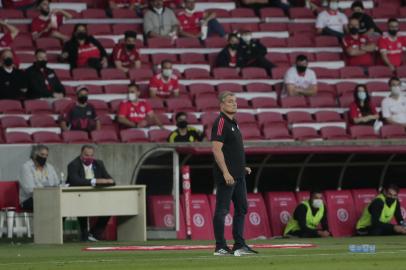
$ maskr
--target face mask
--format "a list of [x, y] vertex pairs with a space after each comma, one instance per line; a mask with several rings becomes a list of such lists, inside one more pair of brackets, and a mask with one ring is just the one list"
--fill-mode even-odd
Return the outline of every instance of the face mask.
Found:
[[363, 13], [359, 12], [355, 12], [354, 14], [353, 12], [353, 17], [355, 17], [359, 19], [363, 17]]
[[401, 94], [401, 90], [399, 86], [395, 86], [391, 87], [391, 90], [392, 94], [397, 96]]
[[348, 29], [350, 30], [349, 31], [351, 35], [355, 35], [359, 33], [359, 29], [356, 27], [352, 27]]
[[178, 128], [182, 129], [187, 127], [188, 123], [186, 120], [181, 120], [177, 122], [176, 125]]
[[238, 45], [236, 44], [229, 44], [229, 48], [233, 50], [237, 50]]
[[47, 64], [47, 61], [43, 60], [40, 60], [36, 62], [36, 65], [40, 68], [45, 68]]
[[6, 67], [9, 67], [13, 65], [13, 58], [9, 57], [8, 57], [4, 59], [3, 62]]
[[365, 92], [358, 92], [357, 95], [360, 100], [363, 101], [366, 99], [367, 95]]
[[313, 207], [318, 209], [322, 207], [323, 205], [323, 200], [319, 199], [314, 199], [312, 203], [312, 205]]
[[87, 33], [83, 32], [78, 32], [76, 35], [77, 39], [79, 40], [83, 40], [87, 39]]
[[396, 36], [398, 32], [397, 28], [396, 30], [391, 29], [393, 30], [389, 29], [391, 30], [388, 30], [389, 35], [394, 36]]
[[126, 44], [126, 49], [130, 51], [134, 50], [135, 46], [134, 44]]
[[46, 16], [48, 16], [50, 12], [48, 11], [50, 10], [40, 10], [41, 15]]
[[85, 104], [88, 100], [88, 96], [86, 95], [81, 95], [83, 96], [79, 96], [78, 99], [77, 99], [80, 104]]
[[297, 66], [296, 68], [299, 73], [304, 73], [306, 71], [307, 67], [308, 66]]
[[336, 2], [332, 2], [332, 4], [331, 2], [329, 6], [331, 10], [337, 10], [338, 8], [338, 3]]
[[169, 77], [172, 75], [172, 69], [163, 69], [162, 72], [163, 76], [168, 78]]
[[251, 41], [252, 37], [251, 35], [243, 35], [242, 38], [243, 41], [247, 43], [249, 43]]
[[157, 12], [155, 13], [161, 14], [163, 12], [163, 8], [162, 7], [160, 8], [155, 8], [153, 9]]
[[386, 204], [388, 205], [392, 205], [395, 201], [395, 199], [393, 198], [385, 198]]
[[130, 93], [129, 92], [128, 97], [129, 100], [134, 102], [137, 101], [137, 95], [134, 93]]
[[81, 159], [83, 164], [87, 166], [91, 165], [94, 161], [94, 158], [91, 157], [89, 158], [82, 157]]
[[48, 159], [40, 156], [36, 156], [35, 159], [36, 162], [42, 167], [46, 164], [46, 160]]

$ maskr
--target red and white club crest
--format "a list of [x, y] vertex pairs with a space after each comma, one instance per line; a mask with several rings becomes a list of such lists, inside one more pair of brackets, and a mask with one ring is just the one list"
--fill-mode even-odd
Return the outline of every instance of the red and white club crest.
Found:
[[251, 212], [253, 213], [250, 213], [249, 218], [251, 224], [257, 226], [261, 223], [261, 218], [259, 214], [255, 212]]
[[349, 216], [349, 214], [347, 210], [342, 208], [341, 208], [337, 210], [337, 218], [342, 222], [346, 222], [348, 220]]
[[193, 217], [193, 222], [195, 226], [200, 228], [204, 226], [205, 222], [204, 217], [200, 214], [195, 214]]

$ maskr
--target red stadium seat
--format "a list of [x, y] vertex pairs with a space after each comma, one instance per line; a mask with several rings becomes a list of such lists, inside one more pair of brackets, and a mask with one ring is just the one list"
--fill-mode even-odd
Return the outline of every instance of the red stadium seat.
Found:
[[55, 120], [51, 115], [43, 115], [39, 114], [41, 115], [32, 115], [29, 121], [30, 121], [30, 126], [33, 127], [57, 127], [58, 125]]
[[59, 50], [61, 49], [61, 45], [60, 41], [54, 38], [40, 38], [36, 40], [36, 46], [38, 49], [51, 50]]
[[286, 23], [261, 23], [260, 22], [259, 27], [260, 32], [277, 32], [288, 31], [288, 24]]
[[215, 120], [219, 115], [217, 112], [206, 112], [201, 115], [201, 122], [205, 127], [210, 126], [213, 124]]
[[143, 130], [132, 129], [128, 129], [126, 130], [122, 130], [120, 133], [121, 141], [125, 143], [138, 142], [148, 142], [149, 140], [146, 134]]
[[177, 48], [201, 48], [202, 46], [198, 39], [194, 38], [177, 38], [175, 44]]
[[235, 93], [242, 92], [243, 92], [243, 86], [239, 84], [235, 83], [221, 83], [217, 85], [217, 89], [218, 93], [223, 93], [221, 92], [230, 91]]
[[242, 134], [243, 139], [246, 140], [261, 140], [262, 138], [261, 133], [259, 129], [256, 125], [257, 124], [253, 124], [246, 126], [244, 125], [240, 125], [240, 130]]
[[273, 47], [286, 47], [287, 45], [287, 39], [278, 38], [270, 37], [264, 37], [260, 39], [260, 40], [263, 45], [268, 48]]
[[339, 122], [343, 121], [342, 117], [341, 116], [338, 112], [332, 111], [319, 111], [315, 113], [315, 118], [316, 122]]
[[315, 30], [314, 23], [297, 23], [293, 24], [288, 24], [288, 30], [291, 35], [298, 35], [296, 34], [303, 35], [309, 35], [310, 37], [314, 37]]
[[130, 79], [135, 81], [137, 82], [144, 81], [148, 81], [153, 77], [153, 73], [151, 69], [149, 68], [143, 68], [139, 69], [131, 69], [129, 73]]
[[62, 141], [60, 137], [57, 133], [44, 131], [39, 131], [32, 134], [33, 140], [36, 143], [61, 143]]
[[92, 9], [86, 9], [82, 11], [82, 18], [86, 18], [99, 19], [106, 18], [106, 14], [104, 9], [96, 9], [90, 8]]
[[107, 126], [114, 126], [114, 123], [110, 115], [108, 114], [99, 114], [98, 116], [99, 122], [100, 120], [101, 125], [103, 128]]
[[199, 111], [205, 112], [208, 111], [219, 111], [218, 100], [216, 97], [211, 97], [213, 98], [197, 99], [195, 101], [196, 109]]
[[305, 111], [291, 111], [287, 113], [287, 120], [289, 124], [298, 123], [309, 123], [314, 122], [313, 118], [312, 118], [311, 114]]
[[163, 60], [169, 60], [173, 63], [178, 62], [176, 54], [158, 53], [157, 54], [153, 54], [151, 57], [152, 59], [152, 63], [155, 65], [160, 65]]
[[59, 99], [61, 100], [57, 100], [52, 103], [53, 109], [54, 112], [59, 114], [64, 112], [67, 107], [71, 104], [75, 102], [75, 101], [68, 99]]
[[113, 130], [105, 129], [107, 130], [99, 130], [93, 131], [91, 132], [91, 136], [92, 140], [96, 143], [115, 143], [119, 142], [119, 140], [116, 132]]
[[11, 46], [14, 50], [28, 50], [32, 51], [34, 47], [31, 35], [23, 35], [19, 34], [14, 40]]
[[400, 125], [383, 125], [380, 131], [381, 135], [381, 137], [385, 139], [402, 139], [406, 138], [406, 133], [404, 127], [403, 127]]
[[317, 76], [317, 78], [328, 79], [332, 79], [339, 78], [340, 74], [338, 70], [334, 69], [323, 68], [315, 67], [317, 68], [313, 68]]
[[269, 222], [274, 236], [282, 236], [285, 227], [291, 217], [292, 217], [297, 204], [295, 196], [292, 192], [267, 192], [264, 197], [267, 208], [267, 212], [269, 217]]
[[62, 134], [63, 141], [66, 143], [88, 143], [90, 142], [89, 137], [87, 132], [83, 131], [64, 131]]
[[149, 133], [149, 138], [151, 142], [166, 142], [169, 136], [170, 132], [169, 130], [164, 130], [159, 129], [155, 130], [150, 130]]
[[166, 99], [166, 103], [169, 111], [174, 112], [184, 111], [185, 112], [192, 112], [194, 111], [194, 107], [192, 104], [192, 103], [189, 98], [184, 98], [176, 97], [174, 98]]
[[[100, 85], [86, 85], [87, 88], [89, 92], [89, 94], [101, 94], [105, 93], [103, 91], [103, 87]], [[76, 87], [75, 90], [76, 92]]]
[[127, 74], [122, 71], [118, 69], [114, 68], [108, 68], [106, 69], [102, 69], [100, 73], [101, 73], [101, 78], [105, 80], [120, 80], [127, 79]]
[[302, 108], [307, 107], [307, 103], [305, 97], [301, 96], [289, 96], [281, 99], [281, 107], [286, 108]]
[[336, 89], [335, 85], [328, 84], [326, 83], [318, 83], [318, 88], [317, 95], [320, 96], [327, 96], [336, 97]]
[[337, 107], [336, 99], [330, 96], [312, 96], [314, 97], [309, 97], [308, 99], [310, 107], [315, 108]]
[[8, 8], [8, 9], [3, 8], [1, 9], [0, 10], [0, 18], [5, 19], [24, 19], [24, 15], [22, 11], [16, 9], [12, 9]]
[[78, 80], [96, 80], [98, 79], [98, 75], [96, 70], [91, 68], [75, 68], [72, 72], [73, 79]]
[[366, 85], [369, 93], [374, 92], [387, 92], [389, 91], [389, 87], [388, 83], [382, 82], [368, 82]]
[[206, 79], [210, 78], [210, 73], [206, 69], [198, 68], [189, 68], [184, 71], [184, 75], [185, 79]]
[[246, 23], [242, 25], [240, 24], [231, 24], [231, 31], [233, 32], [237, 32], [248, 31], [255, 32], [259, 31], [259, 28], [257, 23]]
[[374, 9], [373, 7], [371, 16], [376, 19], [381, 18], [385, 19], [390, 18], [394, 18], [398, 17], [398, 13], [399, 9], [395, 7], [390, 6], [387, 8], [384, 7], [386, 6], [380, 6], [375, 8]]
[[221, 37], [208, 37], [205, 41], [205, 46], [208, 48], [222, 48], [226, 46], [227, 44], [227, 40]]
[[[336, 47], [340, 46], [340, 45], [336, 37], [328, 36], [317, 36], [316, 35], [315, 40], [316, 47]], [[316, 56], [317, 58], [317, 55]]]
[[344, 79], [349, 78], [365, 78], [366, 76], [364, 72], [363, 68], [355, 66], [348, 66], [341, 69], [340, 70], [340, 77]]
[[123, 94], [128, 92], [128, 88], [127, 85], [120, 85], [112, 84], [114, 85], [109, 84], [107, 85], [105, 85], [104, 88], [106, 94]]
[[121, 35], [125, 33], [127, 31], [134, 31], [138, 33], [138, 32], [142, 32], [140, 26], [136, 24], [113, 24], [112, 26], [112, 30], [114, 35]]
[[300, 141], [307, 140], [311, 140], [320, 139], [320, 137], [315, 129], [310, 127], [296, 127], [291, 129], [293, 138], [297, 140], [302, 140]]
[[387, 67], [385, 66], [373, 66], [368, 68], [368, 73], [371, 78], [389, 78], [393, 76], [394, 75], [392, 71]]
[[329, 230], [334, 238], [335, 237], [352, 236], [355, 231], [355, 226], [357, 219], [353, 202], [353, 199], [350, 191], [347, 190], [343, 191], [325, 191], [325, 200], [327, 204], [327, 217], [329, 226]]
[[169, 48], [173, 47], [173, 44], [172, 39], [164, 37], [158, 37], [154, 38], [149, 38], [147, 41], [148, 47], [151, 48]]
[[107, 103], [105, 101], [101, 100], [89, 100], [89, 103], [94, 106], [95, 110], [99, 113], [103, 113], [101, 112], [107, 113], [109, 112], [109, 108]]
[[20, 211], [19, 192], [19, 182], [17, 181], [0, 181], [0, 209], [7, 208], [14, 208], [18, 211]]
[[262, 19], [269, 18], [277, 18], [279, 17], [282, 18], [287, 16], [283, 13], [282, 9], [276, 8], [261, 8], [260, 11], [260, 16]]
[[250, 109], [251, 107], [249, 103], [249, 100], [247, 99], [241, 98], [237, 98], [237, 104], [238, 108], [243, 109]]
[[339, 103], [341, 108], [348, 108], [350, 104], [354, 101], [354, 99], [353, 95], [345, 95], [347, 96], [343, 96], [339, 98]]
[[237, 69], [231, 68], [214, 68], [212, 72], [213, 72], [213, 77], [216, 79], [240, 79]]
[[376, 139], [379, 137], [375, 134], [374, 130], [372, 126], [351, 126], [350, 129], [350, 135], [355, 139]]
[[248, 210], [246, 215], [245, 224], [244, 237], [247, 239], [251, 239], [261, 237], [269, 238], [272, 234], [270, 229], [268, 217], [264, 201], [261, 194], [251, 194], [253, 193], [247, 195], [248, 203]]
[[[304, 35], [304, 34], [302, 35], [295, 35], [287, 39], [287, 46], [290, 47], [314, 47], [314, 40], [308, 35]], [[292, 61], [291, 62], [292, 64]]]
[[279, 66], [279, 65], [284, 66], [288, 66], [289, 64], [289, 58], [287, 54], [283, 53], [277, 53], [269, 52], [271, 53], [267, 53], [266, 58], [267, 59], [276, 65]]
[[256, 123], [255, 115], [254, 114], [242, 112], [238, 112], [235, 117], [239, 125], [246, 123]]
[[147, 99], [147, 101], [151, 106], [155, 113], [159, 113], [167, 111], [164, 105], [164, 103], [162, 99], [157, 99], [153, 98], [155, 99]]
[[245, 86], [247, 92], [272, 92], [272, 86], [268, 84], [260, 83], [250, 83]]
[[21, 113], [23, 112], [23, 108], [21, 102], [16, 100], [8, 100], [4, 99], [6, 100], [0, 100], [0, 113]]
[[5, 139], [6, 143], [11, 144], [18, 144], [22, 143], [23, 144], [28, 143], [32, 143], [33, 142], [31, 137], [30, 134], [23, 132], [6, 132], [5, 135]]
[[316, 54], [316, 61], [324, 62], [335, 61], [342, 61], [342, 58], [340, 53], [328, 52], [321, 52]]
[[20, 116], [4, 116], [0, 119], [1, 125], [3, 128], [3, 129], [7, 128], [16, 127], [28, 127], [27, 121], [22, 117]]
[[331, 126], [329, 127], [322, 127], [320, 130], [321, 135], [323, 139], [328, 140], [346, 140], [351, 138], [347, 133], [345, 129], [340, 127]]
[[[165, 113], [156, 113], [156, 115], [163, 125], [171, 125], [172, 123], [169, 118]], [[159, 132], [158, 135], [160, 134]]]
[[48, 101], [44, 100], [26, 100], [24, 103], [25, 111], [27, 114], [42, 113], [52, 113], [52, 109]]
[[342, 96], [346, 94], [351, 93], [351, 95], [354, 91], [356, 86], [356, 83], [350, 82], [338, 82], [336, 86], [337, 90], [337, 94], [340, 96]]
[[257, 115], [258, 121], [259, 126], [263, 127], [268, 126], [268, 125], [272, 127], [277, 126], [281, 126], [285, 127], [286, 125], [286, 123], [281, 113], [277, 112], [262, 112]]
[[357, 218], [360, 218], [366, 206], [378, 195], [376, 190], [374, 189], [352, 189], [352, 194], [354, 202], [355, 214]]
[[259, 98], [254, 98], [251, 100], [252, 106], [254, 109], [261, 108], [274, 108], [278, 107], [278, 105], [276, 99], [272, 98], [262, 97], [257, 97]]
[[286, 127], [277, 125], [275, 126], [270, 126], [264, 127], [263, 131], [264, 135], [264, 138], [270, 140], [291, 140], [293, 139], [289, 132], [289, 131]]
[[69, 70], [57, 69], [55, 69], [55, 72], [58, 78], [63, 81], [64, 80], [71, 80], [72, 78], [71, 74]]
[[307, 8], [303, 7], [292, 7], [294, 8], [290, 8], [290, 16], [291, 18], [300, 19], [310, 18], [311, 19], [315, 17], [315, 16], [311, 10]]
[[112, 31], [110, 25], [108, 24], [90, 24], [87, 26], [88, 32], [91, 35], [110, 35]]
[[113, 18], [117, 18], [122, 19], [126, 18], [131, 19], [129, 18], [134, 18], [138, 17], [135, 11], [130, 9], [122, 9], [118, 8], [120, 9], [113, 9], [112, 12]]
[[202, 64], [206, 63], [206, 61], [204, 55], [205, 54], [193, 53], [184, 53], [180, 54], [179, 59], [181, 64]]
[[211, 84], [200, 83], [197, 83], [189, 85], [189, 92], [192, 97], [196, 96], [197, 94], [208, 93], [212, 94], [216, 94], [214, 86], [210, 85]]
[[255, 67], [247, 67], [242, 69], [241, 74], [243, 79], [268, 79], [268, 76], [265, 70], [266, 69]]
[[239, 18], [246, 17], [256, 17], [255, 13], [254, 13], [253, 9], [249, 8], [235, 8], [237, 9], [233, 9], [230, 11], [231, 17]]

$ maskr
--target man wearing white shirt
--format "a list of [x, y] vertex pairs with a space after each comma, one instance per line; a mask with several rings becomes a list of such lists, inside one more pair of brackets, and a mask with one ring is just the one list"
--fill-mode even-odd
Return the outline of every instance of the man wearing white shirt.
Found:
[[404, 126], [406, 129], [406, 97], [402, 94], [401, 83], [398, 77], [393, 77], [389, 80], [389, 84], [391, 92], [390, 96], [386, 97], [381, 103], [382, 115], [386, 122], [390, 124], [395, 124]]
[[347, 28], [348, 20], [346, 15], [338, 10], [338, 0], [330, 0], [328, 9], [321, 12], [318, 16], [316, 22], [316, 29], [318, 34], [333, 36], [337, 37], [341, 40], [344, 36], [344, 33], [347, 32]]
[[284, 90], [281, 97], [290, 96], [313, 96], [317, 94], [317, 79], [316, 75], [314, 71], [308, 68], [308, 58], [304, 55], [298, 55], [296, 59], [296, 65], [288, 69], [285, 75], [284, 82]]

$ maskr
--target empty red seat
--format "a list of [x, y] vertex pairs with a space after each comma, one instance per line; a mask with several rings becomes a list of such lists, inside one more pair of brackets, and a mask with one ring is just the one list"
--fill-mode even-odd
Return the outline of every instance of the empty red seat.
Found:
[[254, 13], [253, 9], [249, 8], [235, 8], [230, 11], [231, 17], [241, 18], [242, 17], [256, 17], [255, 13]]
[[389, 87], [388, 83], [384, 82], [368, 82], [366, 85], [369, 93], [374, 92], [385, 92], [389, 91]]
[[117, 134], [114, 130], [109, 129], [106, 129], [102, 130], [96, 130], [91, 132], [91, 136], [92, 140], [96, 143], [115, 143], [119, 142], [119, 140]]
[[110, 85], [105, 85], [104, 88], [106, 94], [123, 94], [128, 92], [128, 88], [127, 85], [113, 84], [112, 85], [108, 84]]
[[151, 69], [149, 68], [142, 68], [140, 69], [131, 69], [129, 73], [129, 75], [130, 79], [136, 81], [136, 82], [145, 81], [149, 81], [153, 75], [153, 73]]
[[32, 143], [32, 139], [30, 135], [30, 134], [23, 132], [6, 132], [5, 135], [5, 139], [6, 143], [11, 144], [30, 143]]
[[55, 120], [52, 116], [53, 115], [45, 115], [39, 114], [41, 115], [32, 115], [30, 118], [30, 126], [33, 127], [56, 127], [58, 126]]
[[271, 236], [271, 229], [270, 229], [268, 217], [264, 201], [261, 194], [254, 194], [250, 193], [247, 197], [248, 203], [248, 210], [246, 215], [245, 224], [244, 237], [247, 239], [251, 239], [261, 237], [267, 238]]
[[239, 77], [237, 69], [233, 68], [214, 68], [213, 73], [213, 77], [216, 79], [239, 79]]
[[353, 93], [355, 89], [356, 83], [350, 82], [340, 82], [336, 84], [337, 94], [340, 96], [342, 96], [346, 94], [351, 94]]
[[181, 64], [201, 64], [206, 63], [206, 62], [204, 54], [196, 53], [183, 53], [179, 55], [180, 60], [179, 58]]
[[199, 94], [206, 93], [212, 94], [214, 95], [216, 94], [214, 86], [204, 83], [196, 83], [189, 85], [189, 92], [192, 97], [194, 97]]
[[242, 69], [241, 74], [243, 79], [267, 79], [268, 77], [267, 73], [266, 73], [265, 69], [256, 67], [247, 67]]
[[170, 132], [169, 130], [155, 129], [157, 130], [151, 130], [148, 132], [149, 136], [149, 140], [152, 142], [166, 142], [169, 136]]
[[311, 140], [320, 139], [320, 137], [315, 129], [310, 127], [294, 127], [296, 128], [292, 128], [292, 135], [294, 139], [299, 140]]
[[279, 23], [275, 22], [277, 23], [260, 23], [259, 26], [259, 30], [262, 32], [273, 32], [288, 31], [288, 27], [287, 23]]
[[133, 31], [140, 32], [141, 28], [138, 25], [134, 24], [113, 24], [112, 27], [113, 34], [117, 35], [121, 35], [125, 33], [127, 31]]
[[11, 46], [14, 50], [22, 50], [24, 49], [31, 50], [35, 47], [34, 46], [31, 35], [23, 35], [19, 34], [14, 40]]
[[75, 102], [74, 101], [70, 99], [59, 99], [61, 100], [57, 100], [52, 103], [53, 110], [54, 112], [59, 114], [64, 112], [68, 106]]
[[395, 139], [406, 138], [406, 133], [404, 127], [400, 125], [383, 125], [380, 131], [381, 135], [382, 138], [387, 139]]
[[392, 71], [386, 66], [372, 66], [368, 68], [368, 73], [371, 79], [372, 78], [389, 78], [393, 76], [394, 75]]
[[22, 117], [20, 116], [3, 116], [0, 120], [1, 125], [3, 128], [3, 129], [7, 128], [16, 127], [28, 127], [27, 121]]
[[246, 123], [256, 123], [255, 115], [250, 113], [242, 112], [238, 112], [235, 117], [239, 125]]
[[286, 108], [302, 108], [307, 107], [307, 103], [305, 97], [301, 96], [289, 96], [281, 99], [281, 107]]
[[71, 70], [58, 69], [56, 69], [54, 70], [59, 79], [63, 81], [64, 80], [71, 80], [72, 78], [70, 71]]
[[99, 9], [89, 8], [91, 9], [86, 9], [82, 11], [82, 18], [88, 18], [97, 19], [106, 18], [106, 14], [104, 9]]
[[269, 18], [285, 17], [286, 16], [283, 12], [282, 9], [276, 8], [261, 8], [260, 11], [260, 15], [262, 19]]
[[98, 75], [96, 70], [92, 68], [76, 68], [72, 71], [72, 75], [75, 80], [94, 80], [98, 79]]
[[132, 129], [128, 129], [126, 130], [122, 130], [120, 133], [121, 141], [126, 143], [137, 142], [148, 142], [149, 140], [146, 134], [143, 130]]
[[316, 67], [312, 69], [315, 71], [315, 72], [318, 78], [327, 79], [332, 79], [339, 78], [340, 74], [338, 70], [334, 69], [322, 68]]
[[152, 63], [155, 65], [160, 65], [163, 60], [168, 60], [172, 62], [172, 63], [177, 62], [178, 62], [176, 54], [162, 53], [156, 53], [151, 56], [152, 60]]
[[241, 98], [237, 98], [237, 104], [238, 108], [243, 109], [250, 109], [251, 107], [249, 103], [249, 100], [247, 99]]
[[189, 68], [184, 71], [184, 75], [185, 79], [206, 79], [210, 78], [210, 74], [208, 70], [200, 68]]
[[90, 100], [89, 103], [94, 106], [94, 107], [97, 112], [101, 112], [106, 113], [109, 111], [108, 103], [103, 100], [99, 100], [93, 99], [95, 100]]
[[59, 134], [53, 132], [41, 131], [37, 131], [39, 132], [35, 132], [32, 134], [33, 140], [36, 143], [58, 143], [62, 142], [61, 138], [60, 138]]
[[199, 111], [205, 112], [210, 111], [217, 111], [219, 110], [218, 99], [215, 97], [207, 97], [209, 98], [200, 99], [196, 99], [195, 101], [196, 109]]
[[[315, 40], [316, 47], [337, 47], [340, 45], [336, 37], [328, 36], [317, 36], [316, 35]], [[317, 56], [319, 54], [316, 54], [316, 58]]]
[[257, 115], [258, 121], [258, 123], [261, 127], [268, 126], [268, 125], [272, 127], [273, 126], [279, 125], [280, 126], [286, 126], [286, 123], [281, 113], [277, 112], [262, 112]]
[[345, 95], [347, 96], [343, 96], [339, 98], [339, 103], [341, 108], [348, 108], [350, 104], [354, 101], [354, 99], [353, 95]]
[[61, 49], [61, 45], [60, 41], [54, 38], [40, 38], [35, 41], [36, 43], [37, 48], [47, 50], [59, 50]]
[[51, 113], [52, 111], [52, 109], [49, 102], [45, 100], [26, 100], [24, 103], [24, 105], [26, 113], [30, 114], [37, 113]]
[[[287, 45], [287, 39], [278, 38], [272, 37], [264, 37], [260, 39], [261, 43], [265, 46], [269, 48], [270, 47], [286, 47]], [[271, 58], [270, 60], [272, 60]]]
[[343, 120], [338, 112], [332, 111], [319, 111], [314, 114], [316, 122], [339, 122]]
[[[256, 23], [246, 23], [242, 26], [241, 24], [230, 24], [231, 30], [233, 32], [240, 32], [244, 30], [245, 32], [245, 30], [253, 32], [257, 32], [259, 29], [258, 24]], [[226, 31], [226, 28], [225, 29]]]
[[174, 112], [184, 111], [185, 112], [190, 112], [194, 111], [194, 107], [192, 104], [192, 103], [189, 98], [174, 97], [176, 98], [171, 98], [166, 100], [166, 103], [169, 111]]
[[313, 18], [315, 17], [313, 13], [310, 9], [303, 7], [293, 7], [291, 8], [290, 9], [290, 16], [291, 18], [300, 19], [309, 18]]
[[87, 132], [83, 131], [64, 131], [62, 134], [62, 138], [65, 143], [86, 143], [90, 142], [89, 137]]
[[208, 48], [221, 48], [225, 47], [227, 43], [226, 39], [225, 39], [221, 37], [208, 37], [205, 41], [205, 46]]
[[275, 98], [263, 97], [257, 97], [259, 98], [255, 98], [251, 99], [252, 106], [254, 109], [259, 108], [272, 108], [279, 107]]
[[21, 113], [23, 112], [23, 108], [21, 102], [16, 100], [0, 100], [0, 113]]
[[106, 68], [108, 69], [103, 69], [100, 71], [101, 77], [102, 79], [109, 80], [120, 80], [127, 79], [127, 75], [122, 71], [118, 69], [114, 68]]
[[371, 126], [357, 126], [355, 125], [350, 127], [350, 135], [355, 139], [377, 139], [378, 137], [375, 133], [373, 127]]
[[346, 66], [348, 67], [341, 68], [340, 71], [340, 77], [344, 79], [349, 78], [365, 78], [366, 76], [364, 72], [363, 68], [355, 66]]
[[360, 218], [365, 208], [377, 195], [377, 191], [374, 189], [354, 189], [351, 191], [353, 196], [355, 212], [357, 218]]
[[279, 125], [275, 125], [277, 126], [265, 126], [263, 130], [264, 136], [265, 139], [272, 140], [292, 140], [292, 136], [291, 136], [287, 127]]
[[217, 91], [220, 93], [227, 91], [234, 92], [243, 92], [243, 86], [239, 84], [235, 83], [221, 83], [217, 85]]
[[252, 124], [246, 125], [242, 124], [240, 125], [239, 125], [242, 136], [244, 140], [261, 140], [262, 138], [261, 133], [259, 129], [256, 124]]
[[350, 136], [347, 134], [346, 129], [345, 129], [341, 127], [329, 126], [327, 127], [322, 127], [320, 130], [321, 135], [323, 139], [328, 140], [343, 140], [350, 139]]
[[276, 236], [282, 236], [285, 227], [291, 217], [292, 217], [297, 204], [295, 196], [292, 192], [267, 192], [264, 197], [267, 208], [267, 212], [269, 217], [269, 221], [273, 235]]
[[110, 25], [108, 24], [89, 24], [87, 27], [88, 33], [91, 35], [107, 35], [111, 34], [112, 31]]
[[331, 96], [312, 96], [314, 97], [309, 97], [308, 99], [310, 107], [316, 108], [335, 107], [337, 106], [336, 99]]
[[117, 9], [113, 9], [112, 12], [113, 18], [118, 18], [122, 19], [126, 18], [130, 19], [131, 18], [136, 18], [137, 16], [135, 11], [131, 9], [123, 9], [119, 8]]
[[177, 38], [175, 44], [177, 48], [201, 48], [202, 46], [198, 39], [194, 38]]
[[[295, 35], [287, 39], [287, 46], [290, 47], [314, 47], [314, 41], [310, 36], [306, 34], [307, 35], [302, 34], [304, 35]], [[304, 38], [305, 37], [307, 38]]]
[[15, 9], [6, 8], [2, 8], [1, 10], [0, 8], [0, 17], [4, 19], [24, 19], [24, 15], [22, 11]]
[[312, 118], [311, 114], [305, 111], [292, 111], [287, 113], [287, 120], [289, 124], [298, 123], [307, 123], [314, 122], [313, 118]]
[[147, 42], [148, 46], [148, 47], [153, 48], [169, 48], [173, 47], [172, 39], [164, 37], [158, 37], [154, 38], [148, 38]]
[[327, 217], [329, 226], [329, 230], [331, 234], [335, 237], [352, 236], [355, 231], [355, 226], [357, 219], [353, 202], [353, 199], [350, 191], [346, 190], [345, 191], [326, 191], [324, 195], [327, 206]]

